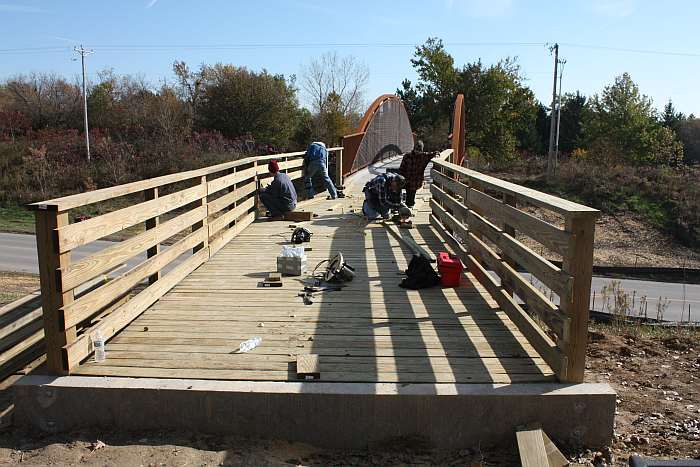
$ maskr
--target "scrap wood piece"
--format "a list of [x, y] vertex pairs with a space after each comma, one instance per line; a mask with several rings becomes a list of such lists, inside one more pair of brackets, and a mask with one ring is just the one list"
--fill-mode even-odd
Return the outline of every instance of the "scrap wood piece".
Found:
[[282, 280], [282, 276], [281, 273], [277, 272], [271, 272], [268, 274], [267, 281], [270, 282], [279, 282]]
[[561, 453], [557, 447], [553, 442], [543, 430], [541, 430], [550, 467], [564, 467], [570, 465], [570, 464], [566, 457]]
[[297, 377], [301, 379], [320, 379], [320, 373], [319, 356], [316, 354], [306, 354], [302, 355], [297, 355], [296, 365], [297, 367]]
[[312, 220], [314, 214], [310, 211], [291, 211], [286, 213], [285, 212], [283, 219], [287, 221], [299, 222], [308, 221]]
[[552, 441], [541, 428], [540, 424], [533, 424], [523, 427], [519, 427], [516, 434], [521, 461], [523, 467], [535, 466], [564, 467], [570, 465], [569, 462]]
[[541, 467], [550, 465], [547, 455], [541, 429], [524, 428], [517, 430], [516, 435], [521, 463], [523, 467]]
[[382, 221], [384, 227], [392, 233], [398, 240], [402, 242], [417, 255], [423, 256], [427, 259], [432, 263], [436, 262], [435, 257], [431, 255], [428, 251], [416, 243], [416, 242], [409, 233], [404, 234], [399, 227], [391, 223], [392, 222]]

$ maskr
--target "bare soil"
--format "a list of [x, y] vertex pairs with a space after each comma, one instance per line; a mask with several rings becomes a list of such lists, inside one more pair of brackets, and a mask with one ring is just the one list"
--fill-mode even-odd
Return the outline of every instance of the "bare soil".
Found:
[[[670, 235], [662, 232], [645, 222], [638, 216], [631, 212], [621, 216], [603, 214], [597, 219], [595, 229], [594, 254], [594, 265], [601, 266], [700, 268], [700, 251], [689, 248], [680, 244]], [[525, 208], [527, 212], [559, 227], [563, 227], [563, 219], [551, 211], [535, 208]], [[520, 233], [517, 238], [535, 251], [548, 258], [552, 259], [561, 260], [559, 255], [546, 249], [542, 245]]]
[[615, 428], [615, 439], [609, 451], [614, 459], [614, 465], [628, 465], [627, 458], [633, 454], [663, 459], [684, 458], [700, 459], [700, 365], [700, 329], [656, 329], [647, 327], [603, 325], [593, 325], [589, 330], [589, 342], [586, 379], [591, 382], [608, 382], [618, 394]]

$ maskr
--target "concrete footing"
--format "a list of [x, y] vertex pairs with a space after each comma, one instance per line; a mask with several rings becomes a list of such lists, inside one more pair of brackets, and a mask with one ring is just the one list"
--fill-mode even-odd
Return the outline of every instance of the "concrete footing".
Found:
[[521, 384], [503, 385], [481, 384], [395, 384], [259, 382], [97, 377], [54, 377], [29, 375], [15, 384], [16, 423], [51, 432], [59, 432], [88, 427], [122, 430], [180, 429], [210, 433], [220, 433], [304, 442], [326, 447], [362, 448], [403, 436], [425, 437], [434, 447], [456, 449], [513, 442], [516, 426], [538, 421], [555, 441], [594, 448], [608, 444], [612, 437], [616, 394], [608, 384]]

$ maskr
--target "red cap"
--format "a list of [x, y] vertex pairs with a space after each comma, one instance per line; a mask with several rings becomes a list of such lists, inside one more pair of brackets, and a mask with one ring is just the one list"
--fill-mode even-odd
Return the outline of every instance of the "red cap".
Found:
[[273, 174], [279, 172], [279, 166], [277, 161], [275, 160], [271, 160], [268, 164], [268, 171]]

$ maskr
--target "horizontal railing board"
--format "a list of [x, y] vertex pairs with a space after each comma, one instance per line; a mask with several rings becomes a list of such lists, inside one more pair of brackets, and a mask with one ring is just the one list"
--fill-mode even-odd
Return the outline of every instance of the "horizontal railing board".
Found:
[[[460, 202], [446, 193], [436, 186], [431, 186], [431, 192], [435, 198], [443, 202], [456, 213], [467, 219], [462, 228], [477, 232], [485, 236], [502, 250], [511, 259], [517, 262], [559, 295], [566, 298], [570, 295], [573, 283], [573, 278], [565, 272], [480, 215], [460, 204]], [[452, 220], [447, 220], [448, 225], [459, 221], [452, 216]], [[432, 209], [444, 209], [431, 202]], [[491, 208], [487, 207], [483, 211], [491, 213]], [[471, 189], [469, 193], [477, 191]]]
[[466, 201], [469, 187], [458, 181], [450, 178], [446, 176], [440, 172], [432, 168], [431, 173], [431, 177], [433, 181], [432, 185], [439, 184], [443, 189], [443, 191], [450, 191], [462, 198], [462, 202]]
[[225, 213], [215, 219], [209, 221], [209, 237], [213, 236], [227, 225], [246, 213], [255, 206], [255, 198], [250, 198], [240, 203], [236, 207]]
[[[196, 178], [230, 169], [257, 161], [267, 161], [278, 158], [300, 156], [306, 153], [302, 151], [274, 155], [250, 157], [190, 171], [176, 173], [101, 189], [33, 203], [28, 205], [28, 209], [41, 210], [66, 211], [77, 207], [91, 204], [135, 193], [149, 189]], [[329, 152], [341, 151], [342, 147], [328, 148]]]
[[151, 275], [159, 271], [186, 251], [192, 248], [206, 239], [208, 235], [206, 228], [201, 228], [180, 240], [167, 249], [144, 261], [118, 278], [111, 281], [82, 297], [65, 306], [61, 310], [63, 317], [64, 329], [68, 329], [88, 318], [118, 297], [127, 292], [137, 284]]
[[257, 168], [254, 166], [208, 181], [207, 190], [209, 195], [213, 194], [223, 189], [228, 188], [236, 184], [246, 180], [255, 178], [257, 173]]
[[585, 215], [598, 216], [601, 211], [577, 203], [542, 192], [496, 178], [446, 161], [436, 160], [434, 164], [459, 174], [469, 179], [475, 181], [482, 186], [515, 196], [517, 200], [523, 202], [552, 210], [566, 216], [569, 215]]
[[470, 233], [467, 239], [470, 254], [480, 259], [483, 264], [497, 273], [501, 281], [502, 285], [511, 287], [514, 291], [542, 321], [544, 321], [561, 340], [568, 340], [568, 320], [562, 311], [516, 271], [475, 235]]
[[236, 187], [233, 191], [208, 202], [207, 207], [209, 216], [210, 216], [234, 204], [234, 203], [256, 191], [257, 185], [255, 181], [254, 181], [240, 187]]
[[254, 221], [256, 217], [256, 212], [250, 212], [241, 218], [237, 219], [235, 225], [228, 229], [218, 232], [218, 234], [210, 238], [209, 244], [210, 256], [215, 254], [233, 238]]
[[193, 255], [128, 301], [113, 311], [97, 324], [87, 330], [72, 343], [64, 347], [64, 365], [68, 368], [73, 368], [92, 353], [92, 335], [99, 332], [105, 339], [109, 339], [137, 317], [189, 274], [206, 261], [208, 254], [207, 249], [203, 249]]
[[200, 206], [176, 217], [155, 227], [100, 251], [68, 266], [61, 274], [62, 291], [71, 290], [85, 282], [124, 263], [135, 256], [164, 241], [206, 217], [206, 207]]
[[573, 278], [568, 274], [511, 236], [507, 234], [475, 212], [470, 212], [467, 222], [472, 231], [483, 235], [495, 244], [507, 256], [516, 262], [560, 296], [565, 298], [570, 296], [573, 284]]
[[493, 218], [498, 224], [506, 224], [548, 248], [563, 255], [568, 251], [571, 234], [545, 221], [539, 219], [510, 205], [503, 203], [489, 195], [477, 190], [470, 190], [468, 196], [467, 203], [476, 210], [484, 213], [485, 217]]
[[493, 298], [534, 348], [560, 378], [565, 376], [567, 364], [566, 356], [556, 345], [539, 327], [514, 299], [500, 286], [479, 262], [469, 253], [465, 247], [457, 242], [446, 230], [437, 217], [431, 214], [429, 219], [434, 228], [440, 232], [453, 250], [462, 260], [469, 270], [486, 289]]
[[145, 202], [134, 205], [63, 227], [58, 229], [58, 240], [59, 252], [65, 252], [103, 237], [120, 231], [151, 218], [158, 216], [191, 203], [206, 196], [206, 188], [202, 183], [190, 188]]

